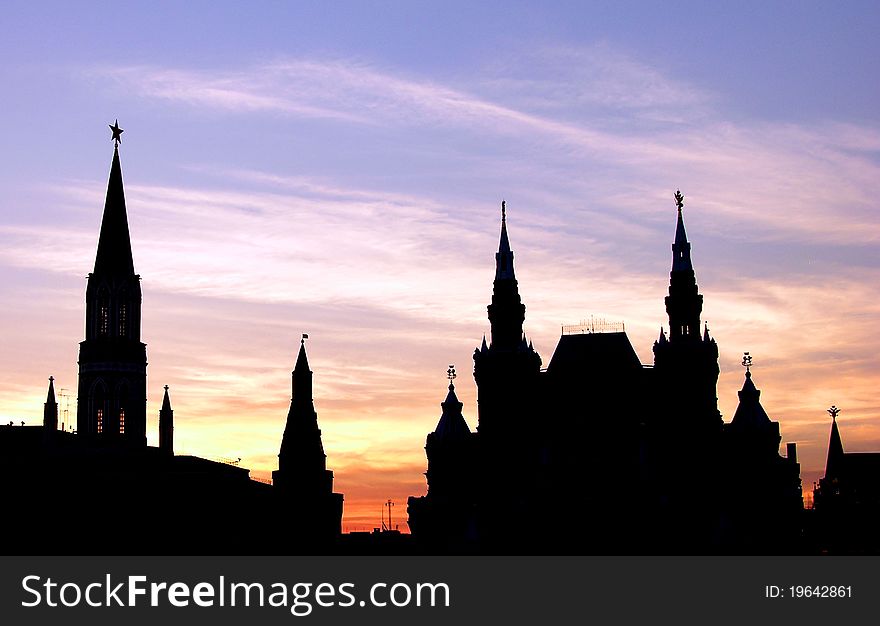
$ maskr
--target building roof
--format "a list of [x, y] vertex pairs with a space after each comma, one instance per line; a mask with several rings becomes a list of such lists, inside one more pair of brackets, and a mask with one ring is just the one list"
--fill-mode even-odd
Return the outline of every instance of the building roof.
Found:
[[548, 374], [573, 375], [584, 373], [592, 373], [600, 371], [604, 373], [639, 370], [642, 366], [634, 349], [625, 332], [610, 332], [606, 333], [590, 333], [562, 335], [548, 366]]

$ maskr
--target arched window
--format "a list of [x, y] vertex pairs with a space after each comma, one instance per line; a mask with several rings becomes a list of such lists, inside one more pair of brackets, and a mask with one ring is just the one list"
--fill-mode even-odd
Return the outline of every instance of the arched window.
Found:
[[108, 416], [107, 411], [107, 392], [106, 387], [103, 381], [97, 380], [93, 385], [90, 392], [90, 404], [93, 420], [94, 433], [101, 434], [104, 432], [105, 422]]

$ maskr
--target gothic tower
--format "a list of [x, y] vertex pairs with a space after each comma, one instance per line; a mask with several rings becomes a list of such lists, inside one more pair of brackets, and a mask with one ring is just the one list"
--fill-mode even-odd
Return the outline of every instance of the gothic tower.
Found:
[[514, 271], [514, 255], [510, 247], [506, 221], [506, 205], [502, 201], [502, 216], [499, 249], [495, 256], [496, 269], [491, 303], [487, 308], [491, 329], [491, 341], [488, 345], [484, 336], [481, 347], [474, 351], [474, 375], [478, 388], [478, 431], [482, 436], [496, 437], [525, 432], [520, 428], [522, 422], [531, 417], [527, 408], [532, 398], [541, 364], [541, 358], [526, 339], [523, 329], [525, 306], [521, 300]]
[[304, 342], [307, 337], [304, 333], [292, 377], [291, 401], [280, 449], [278, 470], [273, 471], [273, 484], [279, 494], [284, 517], [288, 522], [288, 529], [323, 540], [331, 540], [340, 534], [343, 502], [343, 494], [333, 493], [333, 471], [326, 469], [326, 459], [312, 393], [313, 374], [309, 367]]
[[672, 246], [673, 258], [670, 276], [669, 295], [665, 298], [670, 330], [668, 340], [663, 330], [654, 345], [655, 367], [660, 387], [659, 393], [667, 397], [679, 416], [678, 420], [688, 427], [718, 431], [721, 427], [721, 417], [717, 407], [718, 348], [714, 339], [709, 336], [708, 325], [700, 332], [703, 297], [699, 292], [691, 259], [691, 245], [687, 239], [682, 213], [684, 197], [678, 190], [675, 195], [678, 212], [675, 240]]
[[115, 145], [94, 268], [87, 278], [85, 340], [80, 343], [77, 409], [79, 435], [138, 446], [146, 446], [146, 345], [140, 341], [142, 295], [139, 277], [134, 270], [118, 147], [121, 130], [116, 124], [113, 128]]

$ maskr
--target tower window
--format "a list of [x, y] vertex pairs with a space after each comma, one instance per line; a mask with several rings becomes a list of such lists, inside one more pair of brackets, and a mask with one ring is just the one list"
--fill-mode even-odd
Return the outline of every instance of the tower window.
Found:
[[98, 330], [98, 335], [106, 336], [109, 331], [109, 307], [106, 300], [102, 300], [99, 305]]
[[103, 429], [103, 409], [98, 409], [97, 412], [97, 433], [102, 433]]
[[122, 303], [119, 308], [118, 327], [118, 335], [121, 337], [125, 337], [127, 334], [126, 326], [127, 322], [127, 308], [125, 303]]
[[125, 432], [125, 414], [124, 409], [120, 409], [119, 422], [119, 430], [120, 434], [124, 434]]

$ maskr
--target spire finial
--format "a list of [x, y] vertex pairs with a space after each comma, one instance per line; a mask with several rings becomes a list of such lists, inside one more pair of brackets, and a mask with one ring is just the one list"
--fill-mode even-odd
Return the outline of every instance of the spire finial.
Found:
[[50, 375], [49, 380], [51, 382], [53, 382], [55, 377]]
[[164, 389], [166, 392], [169, 390], [169, 386], [167, 385], [166, 386], [165, 384]]
[[451, 390], [454, 386], [453, 380], [457, 377], [454, 365], [450, 364], [447, 372], [447, 376], [449, 384]]
[[684, 201], [684, 195], [678, 189], [674, 195], [675, 202], [679, 212], [683, 209]]
[[125, 131], [118, 126], [118, 119], [116, 119], [114, 125], [108, 125], [112, 132], [112, 136], [111, 140], [115, 142], [115, 146], [117, 147], [121, 141], [121, 134]]
[[826, 411], [832, 416], [832, 420], [835, 421], [837, 416], [840, 412], [840, 409], [838, 408], [834, 405], [833, 405]]
[[506, 221], [506, 201], [502, 199], [502, 222]]
[[303, 332], [301, 340], [301, 345], [305, 346], [304, 345], [305, 340], [309, 338], [309, 335]]
[[742, 361], [742, 366], [746, 368], [747, 374], [750, 374], [750, 368], [752, 365], [752, 357], [749, 352], [745, 352]]

